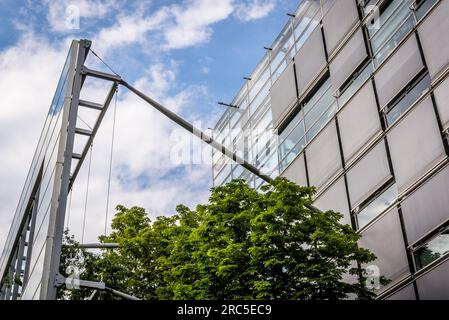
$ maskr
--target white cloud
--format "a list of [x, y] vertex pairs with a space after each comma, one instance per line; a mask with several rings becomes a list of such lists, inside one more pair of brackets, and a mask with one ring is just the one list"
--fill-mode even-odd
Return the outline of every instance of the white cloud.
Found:
[[96, 46], [101, 48], [101, 51], [106, 52], [117, 47], [124, 46], [136, 43], [142, 43], [146, 41], [146, 35], [149, 31], [159, 29], [157, 28], [162, 28], [165, 22], [168, 18], [168, 12], [167, 8], [162, 8], [149, 17], [143, 17], [142, 15], [132, 16], [123, 15], [118, 17], [117, 22], [112, 26], [104, 28], [97, 34], [93, 40]]
[[70, 44], [65, 42], [57, 45], [49, 43], [46, 39], [27, 32], [20, 39], [16, 45], [0, 52], [0, 86], [2, 90], [2, 106], [0, 110], [0, 235], [0, 245], [5, 240], [32, 158], [47, 113], [52, 99], [65, 58], [65, 53]]
[[48, 6], [47, 19], [52, 29], [58, 32], [68, 32], [72, 31], [73, 19], [80, 18], [102, 18], [112, 10], [118, 7], [116, 0], [60, 0], [56, 1], [50, 0], [43, 0], [43, 3]]
[[249, 2], [236, 5], [236, 17], [241, 20], [245, 22], [260, 19], [265, 17], [274, 9], [276, 4], [276, 0], [250, 0]]
[[157, 49], [161, 48], [167, 50], [184, 48], [201, 44], [207, 42], [210, 38], [213, 32], [211, 26], [230, 17], [234, 10], [234, 0], [190, 0], [182, 3], [160, 7], [157, 11], [153, 12], [147, 16], [144, 16], [140, 13], [136, 14], [119, 16], [117, 21], [114, 25], [102, 29], [94, 40], [104, 53], [105, 52], [115, 47], [137, 43], [143, 44], [151, 40], [148, 39], [156, 38], [158, 43], [154, 44]]
[[[24, 34], [16, 44], [0, 52], [0, 86], [3, 90], [0, 112], [0, 184], [0, 246], [4, 243], [21, 191], [64, 61], [69, 43], [66, 39], [53, 44], [47, 38], [36, 36], [27, 25], [20, 31]], [[172, 131], [177, 127], [158, 112], [131, 94], [121, 92], [119, 99], [109, 220], [116, 204], [144, 206], [154, 215], [174, 213], [176, 204], [183, 203], [190, 205], [205, 201], [209, 192], [211, 170], [208, 164], [179, 167], [171, 162], [170, 156], [173, 143], [170, 139]], [[113, 56], [123, 45], [144, 44], [157, 40], [154, 47], [170, 50], [203, 44], [209, 40], [213, 33], [212, 25], [229, 18], [234, 14], [242, 20], [247, 21], [264, 17], [272, 10], [273, 2], [252, 0], [248, 3], [238, 4], [233, 0], [187, 0], [179, 4], [163, 6], [148, 15], [145, 9], [136, 13], [119, 15], [115, 23], [92, 35], [95, 47], [103, 55]], [[88, 227], [86, 240], [94, 241], [103, 228], [106, 203], [107, 180], [109, 167], [108, 158], [111, 140], [112, 112], [109, 111], [95, 140], [90, 192], [87, 215]], [[194, 86], [177, 87], [177, 72], [176, 63], [163, 64], [156, 63], [141, 74], [134, 84], [178, 113], [186, 111], [196, 96], [207, 94], [206, 88]], [[84, 165], [75, 185], [72, 202], [70, 226], [79, 236], [82, 221], [86, 183], [87, 165]], [[120, 6], [116, 0], [81, 0], [76, 2], [83, 19], [105, 18], [115, 8]], [[66, 8], [73, 2], [43, 0], [48, 9], [47, 18], [53, 31], [66, 32]], [[99, 87], [92, 86], [86, 82], [85, 90], [94, 98], [101, 100]], [[246, 9], [245, 19], [240, 14]], [[185, 143], [192, 144], [188, 138]], [[181, 173], [172, 173], [181, 169]]]
[[177, 49], [200, 44], [208, 41], [212, 33], [211, 25], [221, 21], [229, 17], [234, 10], [233, 4], [233, 0], [191, 0], [185, 6], [174, 5], [171, 9], [175, 19], [175, 24], [170, 27], [165, 31], [166, 49]]
[[[170, 139], [172, 131], [178, 128], [172, 122], [135, 96], [125, 92], [122, 87], [118, 103], [114, 160], [109, 217], [109, 223], [113, 215], [115, 205], [122, 204], [129, 206], [138, 205], [147, 209], [153, 217], [157, 215], [174, 213], [176, 204], [181, 203], [192, 205], [206, 200], [209, 191], [211, 170], [209, 164], [187, 166], [178, 174], [169, 176], [171, 172], [181, 168], [170, 161], [170, 153], [173, 143]], [[32, 157], [62, 68], [69, 43], [65, 41], [60, 43], [52, 43], [33, 34], [25, 34], [16, 45], [0, 53], [0, 86], [5, 89], [2, 97], [5, 107], [0, 109], [0, 182], [0, 245], [5, 241]], [[95, 140], [87, 213], [86, 241], [95, 241], [97, 236], [103, 232], [104, 225], [112, 125], [112, 108], [107, 114]], [[181, 90], [173, 92], [177, 79], [177, 67], [174, 61], [168, 65], [154, 64], [133, 84], [177, 112], [182, 112], [196, 96], [205, 92], [204, 87], [188, 86]], [[87, 159], [75, 184], [70, 215], [70, 227], [77, 236], [81, 236], [87, 173]], [[83, 96], [96, 101], [102, 101], [105, 93], [103, 86], [86, 81]], [[44, 64], [45, 72], [41, 71]]]

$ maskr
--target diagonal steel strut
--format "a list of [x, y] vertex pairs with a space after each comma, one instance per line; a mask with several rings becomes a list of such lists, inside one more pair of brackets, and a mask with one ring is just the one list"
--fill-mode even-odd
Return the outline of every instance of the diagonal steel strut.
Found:
[[270, 183], [274, 180], [269, 176], [264, 174], [258, 169], [254, 166], [221, 144], [214, 140], [214, 139], [195, 127], [190, 123], [185, 120], [156, 101], [135, 88], [124, 80], [120, 80], [120, 84], [126, 87], [132, 92], [151, 105], [156, 109], [197, 137], [236, 162], [252, 173], [269, 183]]

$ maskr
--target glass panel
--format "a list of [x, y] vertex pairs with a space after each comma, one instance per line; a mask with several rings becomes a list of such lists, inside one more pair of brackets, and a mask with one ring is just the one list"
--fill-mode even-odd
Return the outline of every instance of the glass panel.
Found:
[[443, 232], [428, 242], [422, 247], [415, 252], [414, 254], [417, 270], [419, 270], [448, 253], [449, 253], [449, 229]]
[[261, 89], [266, 83], [270, 76], [269, 68], [266, 68], [260, 76], [256, 81], [254, 85], [250, 88], [249, 92], [249, 96], [250, 100], [253, 100], [259, 92]]
[[335, 101], [322, 115], [313, 125], [310, 129], [308, 129], [306, 136], [306, 138], [308, 142], [312, 140], [319, 133], [322, 128], [324, 128], [327, 123], [332, 119], [335, 114], [337, 110], [337, 104]]
[[371, 75], [373, 71], [373, 67], [372, 63], [369, 62], [362, 70], [362, 71], [354, 76], [354, 78], [346, 88], [342, 90], [342, 91], [339, 95], [338, 101], [340, 106], [343, 106], [354, 94], [366, 81]]
[[377, 66], [381, 64], [388, 56], [398, 45], [405, 36], [414, 28], [415, 22], [413, 15], [410, 15], [401, 25], [389, 39], [384, 43], [382, 47], [375, 56], [375, 62]]
[[417, 0], [417, 7], [416, 12], [417, 20], [421, 20], [422, 18], [438, 0]]
[[385, 211], [397, 198], [397, 190], [396, 185], [392, 185], [371, 202], [361, 209], [356, 216], [358, 224], [358, 228], [362, 228], [366, 225], [381, 213]]
[[[62, 116], [64, 108], [69, 106], [66, 102], [71, 94], [68, 85], [70, 80], [72, 59], [74, 56], [76, 46], [72, 46], [70, 50], [61, 74], [47, 117], [31, 166], [14, 218], [0, 264], [0, 275], [4, 267], [5, 258], [9, 255], [8, 251], [12, 246], [20, 224], [26, 211], [25, 210], [32, 196], [31, 191], [38, 184], [40, 184], [40, 197], [37, 204], [36, 217], [36, 229], [33, 247], [32, 255], [29, 261], [30, 265], [30, 277], [26, 288], [24, 288], [23, 297], [32, 298], [34, 293], [39, 296], [38, 288], [42, 276], [44, 255], [48, 230], [49, 216], [51, 208], [51, 199], [53, 194], [55, 166], [56, 166], [60, 136], [62, 124]], [[43, 167], [43, 175], [40, 181], [37, 181], [38, 173]]]
[[[300, 145], [303, 147], [305, 143], [304, 136], [305, 133], [304, 128], [304, 122], [300, 121], [298, 124], [281, 143], [279, 148], [280, 154], [282, 160], [287, 154], [291, 152], [295, 153], [292, 157], [294, 158], [299, 152], [297, 154], [298, 149], [302, 147], [298, 146]], [[279, 139], [283, 139], [282, 133]]]
[[388, 127], [395, 121], [406, 111], [426, 92], [427, 92], [431, 85], [431, 80], [429, 75], [427, 75], [419, 81], [410, 91], [406, 92], [404, 96], [401, 97], [399, 101], [394, 104], [393, 106], [388, 108], [386, 112], [386, 118]]

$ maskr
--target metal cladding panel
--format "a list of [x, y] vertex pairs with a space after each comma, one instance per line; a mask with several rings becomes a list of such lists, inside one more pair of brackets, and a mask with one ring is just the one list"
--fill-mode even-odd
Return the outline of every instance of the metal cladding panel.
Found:
[[444, 222], [449, 220], [449, 166], [448, 166], [405, 199], [401, 204], [406, 231], [409, 242], [413, 243], [430, 231], [434, 229]]
[[342, 221], [343, 223], [351, 225], [350, 213], [349, 211], [345, 183], [343, 177], [339, 179], [322, 194], [315, 201], [315, 205], [322, 210], [331, 210], [343, 214], [343, 218]]
[[386, 63], [375, 75], [375, 79], [380, 106], [384, 106], [405, 87], [407, 83], [413, 79], [424, 66], [421, 57], [416, 38], [413, 34]]
[[307, 180], [305, 164], [304, 157], [304, 153], [303, 153], [297, 157], [282, 174], [284, 176], [290, 180], [302, 186], [307, 186]]
[[343, 48], [335, 57], [331, 62], [329, 66], [332, 84], [334, 91], [338, 90], [349, 77], [355, 70], [365, 59], [367, 57], [367, 53], [362, 29], [359, 29], [351, 38], [346, 44]]
[[359, 20], [358, 11], [356, 1], [352, 0], [339, 0], [334, 2], [334, 4], [323, 18], [324, 32], [327, 46], [328, 54], [331, 55], [341, 42], [346, 35]]
[[283, 72], [282, 74], [273, 85], [270, 90], [271, 104], [273, 119], [273, 123], [277, 124], [278, 122], [291, 105], [292, 106], [297, 97], [294, 70], [294, 65], [290, 64]]
[[416, 300], [416, 295], [414, 289], [413, 284], [411, 284], [403, 288], [386, 299], [389, 300]]
[[449, 273], [449, 261], [445, 262], [421, 277], [417, 281], [417, 285], [420, 299], [425, 300], [446, 300], [449, 296], [449, 282], [447, 276]]
[[449, 78], [448, 78], [442, 82], [435, 90], [434, 93], [439, 113], [440, 117], [443, 127], [443, 129], [448, 129], [449, 127]]
[[312, 33], [303, 46], [294, 58], [297, 77], [297, 84], [299, 95], [300, 97], [305, 92], [308, 86], [325, 66], [326, 64], [326, 59], [322, 34], [321, 28], [318, 26]]
[[382, 130], [378, 111], [376, 103], [374, 89], [370, 80], [345, 106], [338, 116], [340, 133], [341, 135], [343, 153], [346, 161], [350, 160], [369, 140]]
[[338, 170], [342, 168], [336, 125], [333, 120], [315, 139], [306, 149], [307, 155], [307, 160], [310, 185], [319, 188], [330, 178], [337, 173]]
[[390, 170], [384, 141], [382, 140], [359, 161], [354, 165], [347, 174], [349, 195], [351, 200], [351, 204], [353, 208], [366, 199], [386, 182], [390, 179], [392, 175]]
[[437, 8], [431, 13], [419, 27], [418, 31], [429, 71], [432, 78], [433, 79], [439, 75], [445, 68], [449, 66], [449, 38], [448, 34], [449, 26], [449, 1], [443, 0], [439, 4]]
[[399, 193], [404, 191], [415, 181], [446, 156], [431, 99], [428, 97], [417, 106], [387, 134], [394, 171]]
[[377, 259], [369, 264], [379, 267], [380, 275], [391, 280], [390, 284], [393, 284], [409, 273], [409, 269], [405, 246], [402, 234], [398, 211], [395, 207], [367, 229], [362, 232], [362, 237], [359, 241], [360, 246], [370, 249], [377, 257]]

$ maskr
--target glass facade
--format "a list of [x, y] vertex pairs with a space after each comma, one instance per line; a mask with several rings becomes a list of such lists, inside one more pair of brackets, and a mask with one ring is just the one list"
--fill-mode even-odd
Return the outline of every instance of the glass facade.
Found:
[[[415, 286], [430, 296], [442, 291], [425, 276], [435, 264], [448, 258], [446, 233], [441, 233], [441, 225], [449, 221], [447, 186], [444, 178], [449, 167], [449, 147], [444, 131], [448, 126], [449, 105], [447, 91], [449, 68], [449, 48], [446, 39], [449, 3], [443, 0], [319, 1], [305, 0], [300, 3], [295, 16], [289, 21], [269, 52], [237, 96], [233, 104], [242, 105], [241, 110], [229, 109], [216, 125], [216, 135], [266, 174], [284, 176], [303, 185], [317, 187], [316, 205], [323, 210], [334, 210], [343, 213], [343, 222], [350, 225], [362, 235], [360, 244], [374, 251], [378, 258], [375, 263], [391, 282], [377, 291], [380, 298], [415, 299]], [[218, 153], [214, 153], [214, 184], [219, 185], [235, 178], [244, 178], [254, 187], [260, 187], [260, 180], [228, 161], [224, 166]], [[269, 128], [267, 140], [260, 140], [253, 130], [257, 128]], [[226, 129], [237, 128], [236, 141], [246, 141], [238, 145], [227, 137]], [[260, 91], [263, 97], [252, 102], [252, 91]], [[247, 111], [245, 100], [258, 107]], [[264, 113], [263, 125], [257, 126], [258, 121]], [[423, 246], [423, 239], [433, 239]], [[420, 276], [419, 280], [413, 280], [414, 273]]]
[[33, 213], [34, 229], [28, 242], [33, 244], [32, 249], [31, 256], [28, 262], [29, 266], [29, 273], [21, 293], [23, 299], [34, 299], [39, 298], [39, 289], [42, 276], [49, 220], [49, 214], [52, 204], [52, 200], [55, 192], [54, 188], [56, 165], [57, 160], [63, 120], [63, 112], [66, 102], [66, 98], [71, 97], [71, 88], [69, 88], [70, 78], [69, 74], [73, 73], [73, 54], [72, 50], [76, 50], [73, 46], [67, 58], [60, 77], [38, 144], [25, 184], [8, 238], [6, 245], [1, 258], [1, 271], [6, 264], [9, 254], [8, 250], [12, 250], [14, 246], [15, 236], [18, 233], [24, 218], [31, 211], [26, 209], [29, 205], [30, 199], [34, 199], [33, 206], [36, 210], [31, 210]]

